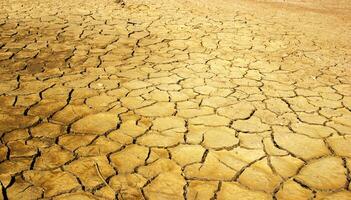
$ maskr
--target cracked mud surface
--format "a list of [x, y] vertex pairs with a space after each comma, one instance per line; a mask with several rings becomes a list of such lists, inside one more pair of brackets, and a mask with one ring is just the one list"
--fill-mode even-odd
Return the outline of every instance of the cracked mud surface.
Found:
[[206, 1], [166, 0], [126, 1], [124, 6], [111, 0], [83, 0], [67, 1], [45, 0], [9, 0], [0, 2], [0, 174], [0, 199], [173, 199], [204, 200], [223, 199], [272, 199], [285, 200], [314, 199], [351, 200], [351, 42], [351, 23], [342, 15], [285, 7], [281, 9], [269, 4], [240, 1], [220, 0], [215, 3]]

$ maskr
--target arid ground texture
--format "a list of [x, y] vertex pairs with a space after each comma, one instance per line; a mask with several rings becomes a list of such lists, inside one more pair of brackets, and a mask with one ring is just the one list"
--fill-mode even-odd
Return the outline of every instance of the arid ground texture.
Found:
[[120, 2], [111, 0], [0, 0], [0, 200], [27, 200], [31, 199], [60, 200], [183, 200], [351, 200], [351, 1], [345, 0], [172, 0], [127, 0]]

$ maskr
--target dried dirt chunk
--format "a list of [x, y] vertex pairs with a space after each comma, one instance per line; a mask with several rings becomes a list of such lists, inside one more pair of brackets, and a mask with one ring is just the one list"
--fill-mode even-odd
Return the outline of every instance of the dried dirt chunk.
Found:
[[86, 105], [67, 105], [66, 107], [59, 111], [53, 116], [53, 120], [66, 124], [68, 124], [86, 115], [91, 113], [93, 111]]
[[245, 148], [254, 149], [262, 149], [263, 147], [262, 140], [262, 136], [256, 134], [244, 133], [239, 133], [240, 146]]
[[215, 127], [217, 128], [212, 128], [208, 130], [204, 133], [204, 140], [202, 144], [204, 147], [209, 148], [219, 149], [224, 148], [233, 147], [233, 146], [238, 144], [239, 140], [236, 136], [236, 131], [227, 127]]
[[[148, 181], [142, 176], [138, 174], [132, 173], [134, 174], [119, 174], [115, 176], [114, 176], [110, 179], [109, 184], [115, 191], [119, 191], [120, 195], [119, 198], [124, 199], [143, 199], [141, 189], [146, 183]], [[113, 199], [115, 198], [114, 196]]]
[[260, 191], [256, 191], [247, 189], [239, 184], [235, 182], [223, 182], [222, 185], [221, 190], [218, 192], [217, 197], [218, 200], [236, 199], [249, 200], [253, 200], [257, 199], [264, 200], [270, 200], [271, 196], [268, 194]]
[[17, 129], [23, 128], [31, 126], [37, 122], [38, 122], [39, 118], [40, 117], [34, 116], [28, 116], [16, 115], [2, 114], [1, 112], [0, 117], [0, 134], [4, 133], [2, 132], [7, 132], [12, 130]]
[[295, 155], [300, 157], [306, 160], [319, 157], [330, 154], [330, 152], [326, 146], [322, 139], [315, 139], [302, 135], [290, 133], [274, 133], [274, 140], [279, 146]]
[[115, 135], [120, 135], [120, 134], [132, 137], [137, 137], [145, 133], [148, 128], [148, 126], [142, 123], [138, 123], [134, 120], [126, 120], [128, 121], [123, 121], [119, 129], [116, 130], [110, 133], [108, 136], [114, 140], [118, 141], [123, 137], [115, 137]]
[[312, 125], [304, 123], [294, 123], [296, 124], [292, 124], [291, 127], [296, 133], [307, 135], [313, 138], [324, 138], [336, 133], [334, 129], [325, 126], [319, 125]]
[[182, 166], [184, 166], [193, 163], [200, 162], [205, 151], [205, 150], [202, 146], [198, 145], [193, 145], [182, 144], [170, 149], [170, 150], [172, 157], [173, 161], [174, 160]]
[[327, 120], [326, 118], [322, 116], [317, 113], [311, 113], [299, 112], [297, 113], [300, 120], [307, 123], [314, 124], [320, 124], [320, 125], [324, 124]]
[[281, 115], [287, 112], [291, 112], [291, 111], [286, 103], [282, 100], [278, 98], [272, 98], [265, 101], [266, 106], [267, 104], [267, 109], [277, 114], [277, 115]]
[[237, 130], [239, 131], [246, 132], [261, 132], [270, 130], [270, 126], [261, 122], [260, 118], [254, 116], [249, 119], [245, 120], [238, 120], [233, 122], [232, 127]]
[[266, 153], [267, 151], [267, 154], [272, 156], [274, 155], [278, 156], [287, 155], [288, 153], [288, 152], [284, 150], [279, 148], [274, 144], [272, 139], [270, 138], [264, 138], [263, 141], [264, 149]]
[[153, 124], [152, 129], [159, 131], [172, 130], [176, 132], [184, 132], [186, 131], [185, 124], [185, 120], [181, 118], [172, 116], [171, 117], [157, 118], [157, 119], [153, 121]]
[[351, 157], [351, 136], [343, 136], [345, 137], [339, 136], [335, 136], [333, 137], [329, 137], [327, 140], [328, 143], [335, 153], [335, 154], [340, 156]]
[[214, 96], [212, 97], [206, 98], [203, 100], [201, 105], [204, 106], [206, 106], [216, 108], [224, 107], [235, 103], [236, 100], [234, 99], [226, 98], [224, 97]]
[[44, 99], [39, 102], [39, 103], [32, 107], [31, 108], [28, 113], [29, 115], [38, 116], [42, 118], [46, 118], [58, 111], [62, 109], [66, 104], [67, 102], [62, 100], [60, 101], [48, 99]]
[[55, 138], [63, 134], [63, 129], [61, 125], [50, 123], [43, 123], [31, 129], [31, 133], [33, 137], [46, 137]]
[[36, 154], [37, 154], [37, 150], [34, 146], [25, 144], [25, 142], [23, 141], [12, 141], [14, 142], [9, 142], [8, 145], [10, 152], [10, 158], [17, 157], [27, 157], [32, 156]]
[[48, 148], [44, 149], [41, 153], [40, 157], [38, 157], [35, 163], [35, 169], [42, 170], [52, 169], [61, 166], [74, 158], [73, 154], [69, 151], [64, 149], [57, 145], [55, 145]]
[[[149, 150], [148, 148], [133, 144], [128, 146], [124, 149], [111, 155], [110, 158], [112, 162], [113, 165], [117, 167], [119, 173], [128, 173], [133, 172], [136, 167], [144, 164], [148, 154]], [[126, 162], [126, 158], [128, 158], [128, 162]]]
[[304, 162], [299, 159], [289, 155], [287, 156], [274, 156], [270, 157], [271, 164], [275, 170], [277, 174], [278, 174], [284, 178], [288, 178], [296, 174], [300, 168], [304, 163]]
[[181, 167], [178, 165], [173, 161], [167, 158], [161, 158], [151, 163], [146, 166], [142, 166], [138, 168], [137, 173], [150, 180], [151, 179], [165, 172], [169, 173], [176, 174], [180, 175], [182, 171], [181, 172]]
[[240, 102], [240, 103], [226, 107], [219, 108], [218, 110], [218, 114], [222, 115], [229, 118], [233, 120], [241, 119], [245, 119], [250, 117], [253, 112], [255, 111], [255, 107], [248, 102]]
[[67, 172], [55, 171], [26, 171], [28, 172], [24, 172], [24, 179], [36, 186], [43, 188], [45, 192], [43, 197], [50, 197], [71, 191], [72, 189], [76, 189], [81, 187], [77, 181], [75, 177]]
[[93, 143], [87, 146], [80, 147], [74, 152], [76, 153], [80, 156], [93, 156], [108, 155], [108, 154], [116, 151], [122, 147], [122, 144], [119, 143], [108, 138], [104, 136], [99, 136]]
[[64, 135], [60, 137], [58, 143], [65, 148], [71, 151], [73, 151], [78, 148], [82, 146], [88, 145], [95, 137], [98, 137], [95, 135], [87, 135], [75, 134], [71, 134], [69, 135]]
[[137, 139], [137, 143], [144, 146], [155, 147], [167, 147], [174, 146], [180, 143], [184, 142], [184, 133], [174, 132], [176, 131], [170, 130], [169, 131], [165, 131], [161, 132], [151, 131], [142, 136]]
[[308, 102], [306, 98], [301, 96], [296, 96], [298, 97], [288, 98], [286, 100], [290, 105], [291, 109], [292, 109], [297, 112], [305, 112], [309, 113], [314, 112], [318, 110], [318, 107], [316, 107]]
[[90, 193], [86, 192], [71, 192], [73, 193], [69, 193], [60, 195], [54, 197], [53, 200], [77, 200], [75, 199], [84, 200], [102, 200], [102, 198], [99, 198], [95, 196]]
[[221, 162], [216, 156], [216, 155], [211, 152], [209, 152], [204, 163], [198, 163], [190, 165], [189, 165], [185, 168], [184, 173], [187, 178], [195, 178], [209, 180], [230, 180], [233, 178], [236, 171]]
[[187, 199], [192, 200], [200, 199], [205, 200], [210, 200], [213, 196], [218, 186], [218, 182], [216, 181], [199, 181], [193, 180], [195, 181], [190, 181], [189, 183], [187, 195]]
[[334, 157], [327, 157], [312, 161], [302, 168], [300, 172], [296, 178], [308, 186], [315, 189], [322, 190], [335, 190], [340, 189], [344, 187], [347, 180], [346, 175], [346, 170], [343, 166], [343, 162], [342, 159]]
[[112, 102], [116, 101], [116, 98], [109, 96], [105, 94], [97, 96], [95, 96], [91, 97], [86, 100], [86, 104], [91, 108], [98, 109], [103, 109], [109, 107], [109, 106]]
[[191, 108], [187, 108], [185, 109], [179, 108], [179, 103], [178, 105], [177, 116], [185, 118], [193, 118], [199, 116], [209, 115], [214, 113], [214, 109], [209, 107]]
[[0, 175], [3, 174], [15, 174], [23, 171], [29, 169], [32, 162], [32, 158], [12, 158], [11, 160], [7, 160], [1, 163], [0, 164]]
[[153, 105], [142, 108], [135, 110], [136, 113], [144, 116], [151, 117], [158, 117], [169, 116], [171, 115], [175, 112], [174, 103], [166, 102], [158, 102], [154, 104]]
[[[38, 199], [42, 197], [44, 191], [43, 188], [42, 188], [38, 186], [34, 186], [30, 183], [24, 180], [20, 177], [17, 177], [15, 180], [14, 184], [10, 186], [10, 187], [6, 189], [6, 192], [8, 199], [26, 199], [31, 200]], [[0, 200], [2, 197], [1, 195]]]
[[89, 115], [79, 120], [72, 125], [72, 131], [79, 133], [88, 133], [92, 134], [101, 135], [110, 130], [114, 130], [119, 122], [119, 120], [116, 114], [108, 113], [99, 113], [97, 114]]
[[253, 190], [257, 190], [264, 191], [268, 193], [272, 193], [279, 185], [282, 181], [281, 177], [275, 174], [272, 170], [268, 164], [268, 160], [266, 158], [264, 159], [256, 162], [252, 165], [245, 169], [243, 173], [241, 174], [239, 178], [239, 182]]
[[217, 115], [207, 115], [205, 116], [201, 116], [190, 119], [189, 122], [191, 124], [199, 125], [216, 126], [224, 126], [229, 125], [230, 121], [228, 118]]
[[144, 81], [137, 80], [133, 80], [122, 84], [122, 86], [128, 89], [129, 90], [133, 90], [138, 89], [145, 88], [151, 85], [153, 85], [149, 83]]
[[265, 154], [263, 150], [250, 149], [240, 148], [242, 147], [237, 147], [232, 150], [228, 151], [228, 150], [215, 151], [214, 154], [216, 157], [218, 159], [224, 164], [232, 169], [236, 172], [240, 172], [241, 171], [247, 166], [254, 162], [263, 158]]
[[343, 200], [350, 200], [351, 198], [351, 192], [349, 191], [345, 191], [345, 190], [343, 191], [337, 192], [331, 193], [333, 192], [326, 193], [320, 192], [322, 193], [317, 193], [317, 199], [330, 200], [342, 199]]
[[305, 188], [300, 185], [292, 180], [288, 180], [287, 182], [283, 183], [283, 184], [281, 188], [277, 193], [276, 196], [278, 200], [288, 200], [307, 199], [311, 199], [313, 196], [312, 191]]
[[105, 180], [116, 173], [114, 169], [110, 166], [108, 161], [106, 157], [104, 156], [100, 156], [96, 157], [86, 157], [80, 158], [74, 161], [68, 165], [64, 166], [64, 169], [76, 175], [80, 179], [82, 183], [86, 188], [87, 189], [92, 189], [99, 185], [104, 183], [101, 177], [102, 176]]
[[6, 60], [10, 58], [13, 54], [12, 52], [0, 52], [0, 61]]
[[170, 173], [162, 173], [148, 185], [144, 188], [145, 196], [149, 199], [165, 199], [174, 200], [183, 199], [183, 187], [186, 183], [184, 179], [181, 175], [178, 175]]
[[3, 145], [1, 145], [0, 148], [0, 162], [1, 162], [7, 159], [6, 157], [7, 157], [8, 150], [9, 150], [7, 146]]

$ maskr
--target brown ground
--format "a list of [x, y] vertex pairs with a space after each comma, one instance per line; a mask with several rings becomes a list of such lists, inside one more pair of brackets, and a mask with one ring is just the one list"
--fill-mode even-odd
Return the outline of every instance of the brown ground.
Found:
[[73, 199], [130, 199], [247, 200], [307, 200], [312, 199], [351, 200], [351, 17], [351, 4], [348, 0], [292, 1], [218, 0], [127, 0], [125, 7], [111, 0], [35, 0], [2, 0], [0, 4], [0, 140], [0, 199]]

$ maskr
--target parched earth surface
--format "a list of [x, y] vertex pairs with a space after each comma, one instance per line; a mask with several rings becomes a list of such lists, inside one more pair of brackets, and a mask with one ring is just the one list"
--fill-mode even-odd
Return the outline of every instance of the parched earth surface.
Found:
[[351, 7], [349, 1], [316, 1], [307, 5], [302, 1], [280, 3], [276, 1], [206, 0], [127, 0], [125, 4], [110, 0], [1, 0], [0, 5], [0, 174], [0, 199], [80, 199], [170, 200], [174, 199], [203, 200], [263, 200], [267, 199], [290, 200], [326, 199], [333, 200], [351, 200], [351, 25], [351, 20], [345, 11]]

